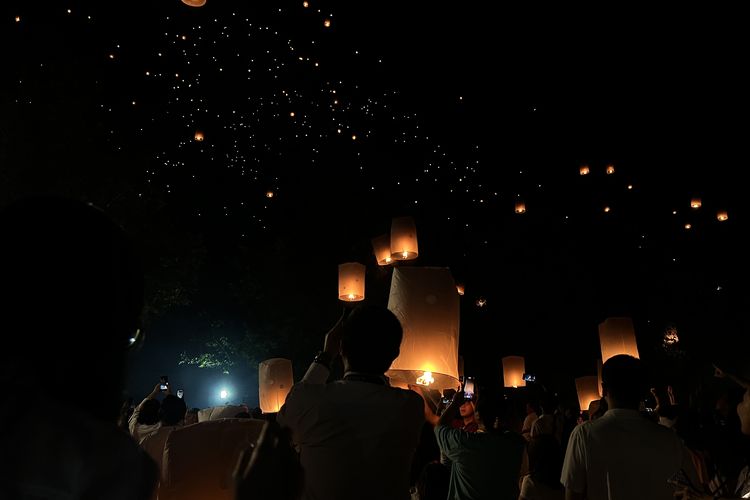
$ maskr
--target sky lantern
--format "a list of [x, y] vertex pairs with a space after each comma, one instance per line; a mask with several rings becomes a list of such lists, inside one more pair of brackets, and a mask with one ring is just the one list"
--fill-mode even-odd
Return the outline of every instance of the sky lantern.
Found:
[[526, 383], [523, 377], [525, 370], [525, 359], [521, 356], [507, 356], [502, 359], [503, 373], [504, 387], [511, 388], [525, 387]]
[[409, 216], [404, 217], [397, 217], [392, 219], [390, 241], [390, 248], [392, 260], [412, 260], [418, 258], [418, 244], [415, 220]]
[[362, 301], [365, 297], [365, 265], [355, 262], [345, 263], [339, 265], [339, 299], [343, 301], [350, 302]]
[[581, 412], [587, 411], [591, 402], [596, 401], [602, 398], [599, 394], [598, 383], [598, 377], [594, 375], [595, 376], [588, 376], [580, 377], [575, 379], [576, 388]]
[[292, 363], [289, 359], [279, 358], [274, 358], [263, 361], [259, 364], [259, 395], [260, 407], [263, 413], [275, 413], [279, 411], [285, 400], [293, 384], [293, 372]]
[[458, 366], [459, 320], [460, 305], [454, 280], [449, 269], [434, 267], [403, 267], [394, 269], [389, 296], [388, 307], [399, 319], [403, 328], [403, 338], [400, 348], [400, 353], [387, 373], [391, 380], [392, 385], [404, 388], [411, 384], [422, 385], [440, 391], [460, 388]]
[[719, 211], [717, 214], [717, 220], [722, 222], [728, 220], [728, 213], [725, 211]]
[[456, 284], [456, 287], [458, 295], [463, 296], [465, 293], [465, 287], [464, 285], [459, 283], [460, 284]]
[[613, 165], [608, 165], [606, 168], [606, 172], [609, 176], [610, 175], [615, 173], [615, 169]]
[[585, 175], [588, 175], [590, 172], [590, 168], [586, 165], [582, 165], [584, 166], [581, 166], [579, 171], [581, 176]]
[[692, 198], [690, 204], [691, 208], [696, 209], [700, 208], [702, 206], [702, 202], [700, 198]]
[[186, 5], [193, 7], [201, 7], [205, 5], [206, 4], [206, 0], [182, 0], [182, 2]]
[[330, 28], [331, 24], [331, 20], [329, 19], [325, 19], [324, 22], [324, 27], [326, 28]]
[[515, 213], [518, 214], [522, 214], [526, 212], [526, 206], [524, 202], [522, 201], [517, 201], [515, 204]]
[[638, 358], [639, 356], [633, 323], [631, 318], [627, 317], [616, 317], [612, 318], [608, 318], [603, 322], [599, 324], [599, 333], [602, 356], [602, 362], [605, 363], [610, 358], [619, 354], [626, 354]]
[[202, 131], [198, 130], [196, 130], [194, 136], [194, 140], [198, 142], [203, 142], [204, 140], [204, 135]]
[[379, 266], [385, 266], [391, 264], [393, 261], [391, 255], [390, 238], [388, 234], [383, 234], [371, 240], [376, 260]]
[[273, 198], [274, 196], [274, 192], [269, 190], [269, 191], [266, 192], [265, 196], [268, 198]]

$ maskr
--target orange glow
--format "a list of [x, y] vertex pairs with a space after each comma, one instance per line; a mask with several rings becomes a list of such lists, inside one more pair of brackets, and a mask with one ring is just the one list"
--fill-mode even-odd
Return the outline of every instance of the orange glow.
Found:
[[515, 213], [520, 214], [522, 214], [526, 212], [526, 206], [524, 202], [520, 201], [515, 203]]
[[728, 213], [725, 211], [719, 211], [717, 214], [717, 219], [722, 222], [728, 220]]
[[411, 217], [407, 216], [405, 217], [397, 217], [392, 219], [390, 241], [390, 245], [391, 257], [396, 260], [412, 260], [418, 258], [418, 244], [415, 220]]
[[463, 284], [456, 284], [457, 292], [460, 296], [463, 296], [465, 293], [465, 289]]
[[269, 198], [273, 198], [274, 196], [274, 192], [272, 191], [267, 191], [266, 193], [266, 197]]
[[580, 169], [580, 175], [588, 175], [590, 172], [590, 170], [588, 166], [581, 166]]
[[701, 199], [699, 198], [693, 198], [690, 203], [691, 208], [692, 208], [696, 209], [701, 207], [702, 205]]
[[325, 21], [324, 19], [324, 27], [329, 28], [330, 28], [331, 24], [331, 20], [330, 19], [326, 19]]
[[615, 169], [613, 165], [608, 165], [606, 169], [606, 173], [609, 175], [613, 174], [615, 173]]
[[514, 388], [527, 386], [523, 377], [524, 372], [525, 374], [525, 359], [521, 356], [509, 356], [502, 358], [503, 374], [504, 386]]
[[339, 264], [339, 292], [338, 296], [340, 300], [348, 302], [362, 301], [365, 297], [365, 266], [356, 262]]
[[204, 140], [204, 136], [203, 132], [199, 131], [196, 131], [194, 135], [194, 140], [198, 142], [202, 142]]
[[206, 0], [182, 0], [182, 2], [186, 5], [193, 7], [201, 7], [205, 5], [206, 4]]
[[632, 319], [628, 317], [616, 317], [612, 318], [608, 318], [603, 322], [599, 324], [599, 333], [602, 356], [602, 362], [605, 363], [610, 358], [619, 354], [626, 354], [634, 357], [639, 358], [639, 354]]

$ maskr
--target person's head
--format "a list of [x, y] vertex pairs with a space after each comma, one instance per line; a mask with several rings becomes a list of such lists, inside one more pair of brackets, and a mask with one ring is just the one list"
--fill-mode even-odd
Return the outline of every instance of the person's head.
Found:
[[446, 466], [436, 462], [431, 462], [424, 465], [416, 484], [416, 488], [420, 500], [441, 500], [446, 499], [449, 491], [450, 471]]
[[502, 397], [493, 391], [484, 391], [481, 396], [477, 400], [475, 404], [475, 411], [474, 415], [480, 427], [489, 432], [497, 430], [497, 422], [502, 420], [503, 412], [503, 404]]
[[160, 419], [160, 402], [155, 399], [148, 399], [141, 405], [141, 409], [138, 415], [137, 424], [150, 425], [156, 424]]
[[98, 418], [115, 422], [120, 406], [119, 396], [125, 369], [125, 355], [137, 329], [143, 302], [143, 277], [138, 261], [123, 230], [98, 209], [82, 202], [52, 197], [34, 197], [15, 202], [0, 211], [0, 315], [7, 336], [13, 335], [14, 355], [5, 360], [0, 375], [11, 383], [11, 395], [22, 394], [30, 387], [44, 388], [50, 398], [67, 393], [66, 402]]
[[353, 310], [343, 324], [343, 330], [341, 352], [347, 370], [376, 374], [383, 374], [389, 369], [394, 359], [398, 356], [403, 335], [402, 327], [397, 317], [385, 307], [373, 305], [361, 305]]
[[474, 416], [475, 412], [474, 403], [471, 401], [465, 401], [459, 408], [459, 413], [462, 418], [469, 418]]
[[184, 400], [174, 395], [168, 394], [161, 403], [159, 413], [162, 424], [166, 426], [173, 426], [177, 425], [184, 420], [186, 414], [187, 408]]
[[555, 437], [549, 434], [542, 434], [532, 438], [528, 446], [529, 469], [535, 481], [539, 481], [546, 486], [557, 489], [561, 489], [560, 478], [562, 467], [562, 455], [560, 446]]
[[646, 375], [640, 360], [631, 356], [622, 354], [614, 356], [606, 361], [602, 368], [602, 386], [609, 408], [639, 409], [640, 400], [644, 397], [647, 391]]
[[250, 411], [251, 418], [258, 419], [262, 419], [263, 417], [263, 413], [261, 408], [259, 407], [255, 407]]
[[197, 423], [198, 423], [198, 412], [201, 410], [198, 408], [192, 408], [185, 413], [184, 424], [185, 426], [190, 425]]
[[535, 402], [537, 401], [527, 401], [525, 410], [527, 414], [535, 413], [537, 414], [541, 413], [538, 404]]

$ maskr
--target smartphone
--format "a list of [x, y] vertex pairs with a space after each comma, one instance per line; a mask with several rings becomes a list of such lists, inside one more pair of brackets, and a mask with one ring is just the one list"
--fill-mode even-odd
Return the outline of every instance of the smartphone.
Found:
[[179, 389], [177, 392], [177, 396], [178, 398], [182, 398], [184, 393], [182, 389]]
[[161, 376], [161, 381], [160, 390], [165, 391], [168, 389], [168, 376], [164, 375], [165, 376]]

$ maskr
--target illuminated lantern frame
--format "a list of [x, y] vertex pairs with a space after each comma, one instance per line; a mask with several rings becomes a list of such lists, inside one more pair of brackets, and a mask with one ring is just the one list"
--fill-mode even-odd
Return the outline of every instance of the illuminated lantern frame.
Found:
[[376, 261], [379, 266], [386, 266], [393, 263], [393, 259], [391, 255], [390, 237], [387, 233], [371, 239], [374, 254], [375, 254]]
[[390, 246], [391, 258], [395, 260], [412, 260], [418, 258], [418, 244], [416, 226], [414, 219], [408, 216], [393, 218], [391, 226]]
[[690, 204], [691, 208], [696, 209], [700, 208], [702, 206], [702, 202], [700, 198], [692, 198]]
[[626, 354], [634, 357], [639, 358], [639, 354], [632, 319], [628, 317], [616, 317], [612, 318], [608, 318], [603, 322], [599, 324], [599, 333], [602, 356], [602, 362], [604, 363], [613, 356], [620, 354]]
[[610, 175], [615, 173], [615, 167], [612, 165], [608, 165], [606, 168], [606, 172], [609, 176]]
[[365, 297], [365, 265], [355, 262], [350, 263], [344, 263], [339, 265], [339, 287], [338, 296], [340, 300], [347, 302], [363, 301]]
[[391, 384], [398, 387], [407, 388], [409, 384], [421, 384], [440, 391], [460, 388], [458, 366], [458, 353], [460, 304], [455, 283], [449, 269], [429, 267], [403, 267], [394, 269], [389, 296], [388, 307], [400, 321], [404, 331], [399, 355], [394, 361], [387, 374], [391, 380]]
[[591, 402], [601, 399], [597, 386], [598, 382], [598, 376], [583, 376], [575, 379], [575, 383], [581, 412], [587, 411]]
[[719, 211], [717, 214], [717, 220], [721, 222], [728, 220], [728, 213], [725, 211]]
[[504, 386], [508, 388], [526, 387], [526, 382], [523, 377], [525, 370], [525, 359], [521, 356], [508, 356], [503, 358], [502, 357], [503, 374]]
[[517, 201], [515, 204], [515, 213], [518, 214], [524, 214], [526, 211], [526, 206], [524, 202], [522, 201]]
[[586, 175], [588, 175], [590, 172], [590, 168], [587, 166], [581, 166], [579, 171], [581, 176]]
[[283, 404], [293, 384], [293, 370], [291, 360], [282, 358], [273, 358], [259, 363], [259, 397], [260, 407], [263, 413], [274, 413], [278, 412]]
[[182, 3], [189, 6], [194, 7], [201, 7], [205, 5], [206, 4], [206, 0], [182, 0]]
[[202, 131], [198, 130], [194, 132], [194, 140], [197, 142], [203, 142], [204, 140], [204, 135]]

